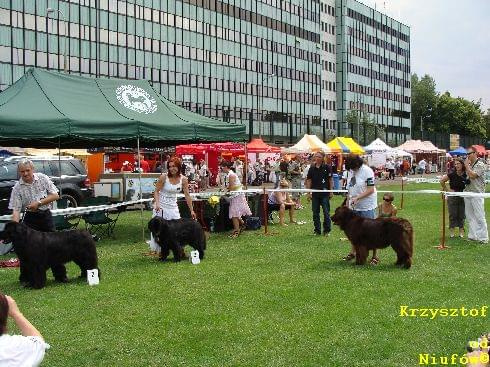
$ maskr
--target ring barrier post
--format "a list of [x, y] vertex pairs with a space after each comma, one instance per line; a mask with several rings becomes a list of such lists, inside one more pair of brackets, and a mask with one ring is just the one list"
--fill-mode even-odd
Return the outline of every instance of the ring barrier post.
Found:
[[400, 208], [398, 209], [402, 210], [403, 209], [404, 199], [404, 183], [405, 177], [402, 177], [401, 184], [401, 189], [402, 191], [401, 195]]
[[268, 199], [265, 187], [263, 189], [263, 206], [264, 224], [264, 234], [268, 235], [268, 216], [267, 203], [267, 199]]
[[435, 247], [439, 250], [444, 250], [449, 248], [449, 247], [445, 245], [445, 239], [446, 213], [446, 198], [444, 193], [441, 194], [442, 202], [442, 222], [441, 237], [440, 245]]

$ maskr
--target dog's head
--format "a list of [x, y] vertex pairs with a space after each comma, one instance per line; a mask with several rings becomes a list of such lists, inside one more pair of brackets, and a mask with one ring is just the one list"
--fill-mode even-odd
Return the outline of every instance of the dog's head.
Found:
[[349, 222], [355, 215], [353, 211], [346, 206], [344, 205], [337, 207], [334, 214], [334, 215], [330, 217], [334, 224], [341, 226], [341, 227]]
[[165, 220], [160, 217], [154, 217], [149, 221], [148, 226], [149, 231], [151, 232], [154, 238], [157, 243], [160, 243], [160, 238], [165, 237], [165, 235], [168, 231], [169, 227], [168, 221]]
[[27, 238], [26, 231], [26, 225], [24, 224], [11, 221], [11, 222], [6, 223], [4, 230], [0, 232], [0, 240], [1, 240], [5, 243], [13, 242], [17, 239], [22, 238]]

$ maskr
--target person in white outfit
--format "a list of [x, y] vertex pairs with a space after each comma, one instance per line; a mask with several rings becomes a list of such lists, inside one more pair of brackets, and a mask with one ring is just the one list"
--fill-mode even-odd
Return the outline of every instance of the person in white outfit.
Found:
[[[465, 214], [468, 224], [468, 239], [470, 240], [477, 241], [483, 244], [487, 244], [489, 239], [484, 207], [484, 197], [464, 197], [465, 207]], [[465, 192], [480, 193], [485, 193], [485, 173], [488, 168], [485, 162], [482, 158], [478, 158], [476, 151], [472, 148], [469, 148], [467, 152], [467, 158], [464, 163], [467, 175], [469, 178], [469, 183], [466, 185]]]
[[[41, 334], [24, 316], [20, 311], [14, 299], [4, 294], [0, 293], [0, 366], [19, 367], [31, 366], [35, 367], [40, 365], [45, 355], [45, 351], [51, 347], [45, 342]], [[22, 335], [11, 335], [7, 334], [7, 321], [9, 317], [13, 320]]]
[[[183, 192], [192, 218], [196, 220], [196, 215], [194, 211], [191, 197], [189, 191], [188, 178], [181, 174], [181, 162], [179, 158], [173, 156], [168, 163], [168, 174], [162, 174], [157, 181], [154, 196], [154, 205], [153, 216], [159, 216], [166, 220], [180, 219], [181, 218], [177, 203], [178, 195]], [[150, 254], [158, 254], [162, 251], [160, 247], [155, 241], [151, 235], [150, 244]]]

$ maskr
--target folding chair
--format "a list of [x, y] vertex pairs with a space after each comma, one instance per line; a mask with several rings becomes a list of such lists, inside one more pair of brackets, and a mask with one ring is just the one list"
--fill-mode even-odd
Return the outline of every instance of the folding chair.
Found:
[[[83, 215], [86, 229], [94, 236], [103, 237], [105, 236], [114, 238], [114, 229], [121, 212], [125, 210], [125, 206], [117, 207], [114, 212], [106, 210], [98, 210]], [[98, 206], [111, 204], [109, 197], [103, 196], [88, 198], [83, 202], [83, 206]]]
[[[53, 216], [53, 220], [55, 227], [57, 231], [61, 231], [75, 229], [78, 225], [80, 220], [80, 216], [61, 215]], [[65, 198], [61, 198], [56, 201], [57, 209], [66, 209], [68, 206], [68, 200]]]

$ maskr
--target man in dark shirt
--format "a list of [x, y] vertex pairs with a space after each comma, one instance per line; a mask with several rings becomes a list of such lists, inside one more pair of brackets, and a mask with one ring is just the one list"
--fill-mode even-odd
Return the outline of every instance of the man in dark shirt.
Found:
[[[312, 164], [307, 174], [306, 183], [306, 189], [323, 190], [330, 190], [333, 186], [332, 172], [330, 166], [324, 163], [324, 155], [321, 151], [314, 154], [314, 164]], [[314, 234], [319, 235], [321, 234], [320, 214], [320, 206], [322, 207], [324, 216], [323, 227], [323, 234], [328, 235], [331, 230], [331, 222], [329, 213], [330, 207], [329, 199], [334, 195], [331, 193], [326, 193], [315, 192], [307, 194], [312, 201], [312, 207], [314, 227]]]

